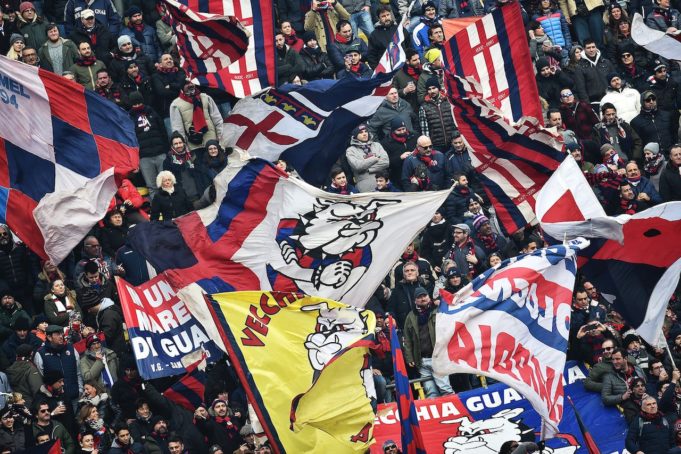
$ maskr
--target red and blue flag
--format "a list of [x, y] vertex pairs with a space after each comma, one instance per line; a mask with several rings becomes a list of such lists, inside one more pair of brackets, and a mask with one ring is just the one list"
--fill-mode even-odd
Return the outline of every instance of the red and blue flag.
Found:
[[406, 454], [426, 454], [426, 451], [417, 416], [412, 392], [406, 368], [401, 345], [396, 330], [396, 325], [391, 315], [388, 319], [390, 327], [390, 339], [393, 362], [395, 387], [401, 430], [402, 452]]
[[207, 377], [206, 372], [199, 367], [203, 361], [204, 365], [206, 358], [205, 355], [202, 359], [188, 366], [186, 374], [164, 391], [163, 395], [167, 398], [191, 412], [193, 412], [204, 402], [205, 388]]

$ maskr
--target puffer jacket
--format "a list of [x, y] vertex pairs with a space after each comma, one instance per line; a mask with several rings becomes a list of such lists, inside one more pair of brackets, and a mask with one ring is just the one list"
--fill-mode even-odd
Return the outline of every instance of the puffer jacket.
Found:
[[390, 124], [394, 117], [399, 117], [404, 121], [406, 126], [409, 131], [415, 131], [415, 114], [410, 104], [402, 98], [398, 98], [398, 102], [394, 105], [385, 99], [381, 104], [367, 124], [369, 131], [380, 139], [387, 136], [390, 132]]
[[641, 105], [640, 96], [640, 92], [630, 87], [624, 87], [618, 90], [613, 89], [609, 87], [605, 96], [601, 99], [600, 103], [601, 107], [606, 103], [612, 103], [615, 107], [617, 111], [617, 116], [623, 120], [629, 122], [640, 113]]
[[374, 141], [371, 135], [368, 142], [362, 142], [354, 138], [351, 139], [350, 146], [346, 151], [346, 156], [349, 164], [352, 168], [355, 178], [356, 187], [361, 192], [369, 192], [373, 191], [376, 185], [375, 174], [380, 171], [388, 168], [389, 164], [389, 159], [387, 154], [379, 142]]
[[[604, 405], [611, 406], [620, 405], [622, 402], [622, 395], [629, 389], [628, 384], [619, 372], [614, 371], [611, 373], [606, 374], [603, 380], [603, 386], [601, 392], [601, 397]], [[633, 367], [634, 371], [632, 375], [635, 379], [637, 377], [645, 379], [644, 373], [636, 366], [628, 365], [629, 369]]]
[[554, 10], [548, 14], [538, 14], [533, 17], [533, 19], [540, 23], [545, 32], [550, 38], [552, 43], [559, 46], [568, 51], [572, 48], [572, 39], [567, 22], [564, 16], [560, 10]]
[[657, 6], [645, 17], [645, 24], [649, 27], [659, 31], [665, 32], [669, 27], [679, 28], [681, 23], [681, 13], [677, 10], [673, 8], [664, 8]]
[[[452, 111], [452, 106], [444, 93], [441, 93], [437, 99], [432, 99], [428, 94], [425, 98], [419, 111], [419, 123], [423, 125], [423, 117], [425, 117], [428, 130], [428, 134], [434, 147], [440, 150], [446, 150], [450, 145], [453, 133], [457, 130]], [[426, 131], [422, 130], [421, 132], [426, 135]]]

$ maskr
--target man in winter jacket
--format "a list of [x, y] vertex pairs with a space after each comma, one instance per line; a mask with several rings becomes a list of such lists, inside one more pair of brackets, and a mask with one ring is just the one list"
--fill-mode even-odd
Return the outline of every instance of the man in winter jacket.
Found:
[[612, 354], [612, 360], [613, 372], [606, 374], [603, 380], [603, 385], [601, 393], [602, 400], [604, 405], [609, 406], [619, 405], [630, 399], [632, 394], [631, 387], [631, 383], [634, 378], [641, 378], [645, 380], [645, 374], [636, 366], [631, 365], [627, 360], [627, 355], [626, 351], [620, 348], [616, 348]]
[[110, 449], [109, 448], [108, 454], [141, 454], [146, 453], [146, 451], [141, 443], [132, 438], [128, 425], [124, 423], [119, 423], [114, 428], [115, 437]]
[[603, 381], [606, 374], [614, 372], [614, 369], [612, 363], [612, 354], [615, 348], [614, 340], [610, 339], [607, 339], [602, 342], [601, 347], [603, 353], [598, 362], [589, 370], [589, 374], [587, 378], [584, 382], [584, 387], [590, 391], [601, 393], [603, 386]]
[[163, 169], [163, 164], [169, 146], [168, 141], [168, 135], [163, 121], [159, 114], [153, 109], [145, 104], [142, 94], [133, 91], [128, 97], [128, 101], [131, 105], [130, 112], [130, 116], [135, 126], [135, 131], [139, 145], [140, 162], [139, 166], [146, 185], [152, 198], [156, 191], [155, 182], [156, 177]]
[[227, 452], [233, 452], [237, 450], [241, 444], [242, 438], [239, 432], [239, 428], [234, 421], [229, 415], [229, 408], [226, 401], [218, 398], [212, 402], [211, 407], [213, 411], [214, 417], [209, 414], [204, 405], [197, 408], [194, 414], [194, 420], [197, 428], [207, 437], [209, 444], [219, 444]]
[[646, 15], [645, 24], [649, 27], [669, 34], [676, 32], [681, 26], [681, 13], [676, 9], [670, 7], [670, 0], [657, 0], [657, 5]]
[[[15, 243], [12, 232], [6, 224], [0, 224], [0, 293], [4, 292], [8, 292], [24, 304], [23, 308], [30, 314], [34, 312], [31, 307], [32, 301], [32, 290], [40, 268], [37, 257], [22, 243]], [[2, 315], [0, 315], [0, 324], [7, 326], [2, 320]], [[2, 328], [0, 328], [0, 339], [2, 339]]]
[[535, 63], [537, 72], [536, 79], [539, 95], [553, 108], [559, 108], [561, 104], [561, 90], [573, 87], [573, 81], [557, 67], [550, 65], [549, 60], [545, 57], [539, 57]]
[[131, 6], [126, 13], [128, 20], [128, 26], [121, 29], [121, 35], [126, 35], [130, 37], [137, 46], [140, 46], [145, 56], [152, 61], [157, 61], [161, 53], [161, 48], [154, 28], [144, 23], [142, 10], [136, 6]]
[[422, 135], [417, 140], [417, 146], [410, 156], [405, 159], [402, 169], [402, 186], [405, 191], [425, 191], [442, 189], [444, 184], [444, 155], [439, 151], [433, 149], [433, 143], [428, 136]]
[[602, 121], [593, 127], [592, 139], [599, 147], [607, 144], [612, 145], [622, 160], [642, 159], [642, 144], [641, 139], [628, 123], [618, 117], [618, 112], [613, 104], [606, 103], [601, 106], [601, 117]]
[[431, 77], [426, 83], [427, 93], [421, 106], [418, 113], [420, 130], [421, 134], [430, 138], [434, 147], [439, 150], [446, 150], [449, 146], [453, 134], [456, 130], [456, 126], [453, 115], [453, 108], [441, 86], [439, 80], [435, 77]]
[[[156, 70], [151, 77], [151, 83], [154, 97], [152, 105], [154, 109], [164, 120], [169, 118], [170, 112], [170, 105], [185, 85], [186, 75], [183, 69], [179, 68], [171, 54], [165, 53], [160, 56]], [[168, 125], [170, 124], [168, 119]]]
[[608, 83], [605, 78], [615, 71], [615, 67], [608, 59], [604, 57], [593, 39], [584, 42], [584, 53], [578, 63], [575, 73], [575, 88], [578, 98], [583, 101], [592, 102], [598, 102], [605, 94]]
[[345, 67], [337, 73], [337, 78], [341, 79], [345, 77], [362, 78], [369, 78], [372, 74], [372, 69], [365, 63], [361, 59], [361, 55], [358, 48], [351, 46], [346, 49], [346, 53], [344, 59], [344, 63]]
[[[77, 47], [72, 41], [61, 37], [58, 27], [54, 24], [50, 24], [46, 26], [48, 40], [42, 45], [38, 52], [40, 67], [61, 76], [65, 70], [74, 64], [79, 55]], [[55, 58], [51, 57], [55, 51], [61, 57]]]
[[76, 449], [75, 444], [67, 429], [59, 422], [52, 420], [54, 410], [52, 410], [47, 402], [41, 402], [36, 405], [35, 419], [31, 427], [34, 440], [39, 433], [45, 433], [49, 435], [52, 440], [60, 439], [63, 454], [76, 454]]
[[671, 113], [657, 108], [657, 97], [653, 91], [644, 91], [641, 96], [641, 112], [632, 120], [631, 125], [635, 132], [639, 135], [642, 143], [649, 143], [654, 142], [660, 144], [660, 152], [665, 153], [669, 150], [672, 144], [676, 141], [677, 133], [677, 125], [675, 124]]
[[629, 123], [641, 110], [640, 94], [636, 89], [632, 88], [625, 83], [617, 73], [610, 73], [607, 78], [609, 85], [605, 96], [600, 100], [601, 110], [605, 104], [609, 103], [613, 105], [617, 111], [618, 117]]
[[431, 46], [431, 42], [430, 38], [431, 34], [431, 29], [437, 25], [441, 27], [441, 19], [437, 14], [437, 5], [431, 0], [427, 0], [423, 5], [423, 13], [421, 17], [420, 22], [412, 31], [412, 36], [413, 48], [423, 57], [427, 49]]
[[301, 76], [304, 80], [309, 81], [321, 79], [332, 79], [334, 75], [334, 67], [327, 53], [323, 52], [316, 41], [316, 37], [313, 32], [305, 32], [302, 38], [304, 42], [304, 46], [299, 53], [303, 67]]
[[74, 64], [68, 69], [74, 74], [76, 82], [91, 90], [95, 90], [96, 88], [97, 72], [101, 69], [106, 69], [106, 65], [93, 54], [90, 44], [84, 41], [78, 44], [79, 56]]
[[426, 61], [423, 66], [416, 85], [417, 98], [419, 105], [423, 103], [427, 93], [427, 87], [426, 85], [432, 77], [436, 77], [441, 87], [444, 83], [444, 64], [442, 51], [438, 49], [430, 49], [425, 53], [424, 57]]
[[42, 341], [34, 334], [29, 331], [30, 327], [29, 320], [23, 317], [20, 317], [13, 323], [12, 327], [13, 333], [6, 339], [2, 345], [2, 352], [8, 361], [13, 361], [16, 355], [18, 348], [23, 345], [29, 345], [36, 349], [42, 345]]
[[674, 201], [681, 201], [681, 146], [674, 146], [670, 151], [670, 159], [662, 171], [660, 178], [660, 195], [665, 202]]
[[30, 325], [30, 316], [15, 299], [9, 291], [5, 289], [0, 300], [0, 341], [3, 341], [10, 337], [16, 329], [18, 320], [21, 319], [25, 320], [26, 331]]
[[[395, 22], [390, 5], [380, 5], [377, 11], [378, 23], [369, 37], [368, 42], [368, 55], [367, 57], [368, 63], [373, 69], [377, 66], [379, 62], [400, 25]], [[405, 39], [403, 46], [405, 49], [409, 47], [409, 37], [406, 29], [404, 33]]]
[[345, 9], [342, 4], [335, 0], [322, 1], [312, 0], [309, 11], [305, 14], [304, 25], [305, 31], [313, 31], [317, 37], [318, 43], [323, 52], [327, 52], [327, 46], [335, 42], [334, 30], [339, 20], [350, 20], [350, 15]]
[[336, 25], [336, 34], [333, 42], [328, 45], [326, 51], [330, 59], [333, 64], [335, 73], [339, 72], [345, 68], [344, 60], [347, 49], [351, 47], [356, 48], [359, 52], [363, 61], [367, 59], [368, 49], [367, 44], [360, 38], [354, 35], [352, 29], [350, 22], [346, 20], [340, 20]]
[[656, 94], [658, 101], [658, 110], [668, 111], [672, 113], [674, 118], [678, 118], [678, 110], [681, 105], [681, 91], [678, 82], [674, 79], [670, 77], [667, 66], [664, 62], [656, 61], [653, 77], [649, 79], [649, 90]]
[[635, 196], [638, 201], [642, 201], [651, 206], [659, 204], [663, 202], [661, 197], [648, 178], [642, 176], [638, 164], [634, 161], [630, 161], [625, 165], [626, 176], [626, 180], [631, 186]]
[[38, 16], [34, 6], [31, 2], [25, 1], [20, 4], [19, 11], [20, 14], [17, 17], [18, 25], [20, 33], [23, 35], [25, 44], [27, 48], [39, 49], [47, 40], [47, 24], [42, 18]]
[[419, 268], [417, 264], [413, 262], [407, 262], [402, 266], [403, 279], [397, 283], [391, 293], [387, 308], [388, 310], [395, 318], [398, 328], [403, 329], [405, 321], [408, 315], [415, 307], [415, 291], [419, 286], [431, 291], [433, 287], [433, 282], [426, 282], [419, 277]]
[[94, 11], [97, 22], [107, 28], [113, 36], [118, 36], [121, 29], [121, 18], [111, 0], [68, 0], [65, 9], [65, 16], [67, 32], [69, 32], [76, 27], [84, 11], [89, 10]]
[[405, 124], [408, 130], [413, 131], [416, 123], [416, 116], [409, 103], [399, 97], [397, 88], [392, 87], [385, 97], [385, 99], [370, 119], [367, 124], [370, 132], [380, 140], [390, 133], [390, 127], [393, 119], [398, 118]]
[[483, 250], [478, 246], [474, 242], [470, 235], [471, 235], [470, 227], [466, 224], [461, 223], [454, 225], [453, 231], [453, 241], [451, 249], [445, 254], [444, 258], [454, 261], [457, 269], [461, 272], [462, 275], [470, 279], [479, 274], [485, 269], [485, 261], [486, 257]]
[[81, 12], [81, 16], [77, 23], [77, 25], [70, 34], [69, 37], [78, 47], [83, 42], [87, 42], [90, 46], [96, 58], [104, 62], [108, 62], [111, 57], [110, 52], [116, 48], [116, 37], [109, 31], [107, 27], [96, 21], [95, 14], [91, 9], [86, 9]]
[[33, 362], [35, 347], [29, 344], [21, 344], [16, 351], [16, 359], [6, 371], [10, 384], [14, 392], [20, 392], [24, 398], [26, 407], [31, 409], [35, 397], [43, 385], [43, 378], [39, 371]]
[[123, 329], [123, 325], [124, 319], [120, 307], [115, 305], [111, 299], [107, 298], [97, 298], [85, 298], [81, 304], [83, 312], [95, 317], [96, 325], [97, 330], [104, 333], [107, 347], [114, 351], [120, 356], [127, 351], [127, 345], [124, 338]]
[[188, 146], [190, 150], [204, 149], [207, 140], [215, 140], [222, 141], [222, 134], [223, 118], [213, 98], [204, 93], [200, 93], [196, 86], [190, 82], [186, 82], [179, 96], [170, 104], [170, 113], [171, 129], [178, 132], [188, 139]]
[[400, 117], [396, 117], [391, 121], [390, 128], [390, 132], [381, 142], [381, 144], [388, 155], [390, 163], [389, 167], [390, 171], [390, 182], [401, 189], [401, 180], [403, 161], [409, 157], [416, 146], [417, 137], [413, 132], [408, 130], [404, 121]]
[[407, 49], [406, 54], [406, 62], [393, 78], [393, 86], [398, 89], [398, 93], [400, 97], [410, 103], [414, 112], [418, 112], [419, 104], [417, 96], [417, 84], [422, 70], [422, 66], [419, 54], [413, 49]]
[[464, 0], [440, 0], [438, 8], [438, 16], [449, 19], [454, 18], [461, 18], [479, 16], [483, 16], [485, 12], [482, 4], [490, 2], [481, 2], [475, 1], [471, 2]]
[[[46, 331], [46, 340], [45, 345], [38, 350], [34, 359], [36, 366], [40, 370], [44, 377], [48, 371], [57, 371], [62, 374], [62, 378], [64, 381], [64, 401], [70, 402], [78, 398], [82, 389], [83, 380], [78, 365], [80, 357], [72, 344], [65, 344], [63, 328], [57, 325], [49, 325]], [[53, 385], [49, 383], [45, 380], [46, 385]]]
[[629, 428], [625, 442], [625, 446], [628, 452], [635, 453], [676, 453], [676, 449], [669, 450], [674, 446], [674, 431], [672, 425], [664, 414], [659, 411], [656, 398], [652, 396], [645, 396], [641, 402], [641, 411], [638, 416], [633, 419]]

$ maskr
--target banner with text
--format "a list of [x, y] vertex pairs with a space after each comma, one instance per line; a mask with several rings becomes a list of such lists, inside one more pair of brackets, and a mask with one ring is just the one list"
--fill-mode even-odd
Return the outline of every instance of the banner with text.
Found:
[[[541, 424], [541, 418], [526, 399], [513, 389], [500, 383], [488, 387], [439, 398], [415, 401], [422, 434], [428, 453], [467, 454], [497, 454], [504, 441], [538, 441]], [[587, 368], [574, 361], [568, 363], [564, 371], [565, 395], [571, 397], [602, 453], [623, 453], [627, 425], [623, 417], [616, 409], [604, 407], [599, 394], [588, 391], [583, 387], [582, 381], [588, 373]], [[566, 405], [562, 420], [558, 427], [559, 433], [546, 443], [554, 454], [579, 454], [587, 452], [572, 407]], [[400, 429], [396, 403], [379, 405], [374, 427], [374, 436], [378, 442], [372, 446], [371, 453], [383, 453], [381, 447], [386, 440], [396, 441], [399, 447]]]
[[120, 278], [116, 279], [122, 308], [130, 341], [140, 374], [145, 379], [152, 379], [186, 373], [185, 366], [182, 362], [183, 357], [202, 348], [206, 350], [208, 362], [215, 362], [224, 354], [208, 336], [202, 327], [193, 317], [184, 302], [180, 300], [163, 276], [159, 275], [147, 282], [136, 287]]

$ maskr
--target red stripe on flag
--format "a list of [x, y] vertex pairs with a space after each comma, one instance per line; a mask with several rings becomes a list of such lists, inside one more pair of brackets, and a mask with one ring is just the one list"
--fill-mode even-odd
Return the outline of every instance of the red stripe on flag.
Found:
[[116, 176], [126, 175], [139, 168], [139, 151], [135, 148], [129, 147], [117, 141], [100, 136], [94, 135], [95, 142], [97, 146], [100, 160], [100, 173], [114, 166]]
[[5, 143], [4, 139], [0, 138], [0, 185], [8, 188], [10, 187], [9, 168], [6, 149]]
[[40, 256], [44, 259], [47, 259], [44, 249], [44, 239], [33, 216], [33, 211], [37, 205], [35, 201], [19, 191], [11, 189], [9, 195], [7, 206], [7, 222], [12, 230], [32, 251]]
[[[66, 123], [89, 134], [92, 134], [87, 109], [87, 104], [85, 98], [84, 87], [74, 82], [68, 81], [57, 75], [44, 70], [40, 69], [39, 74], [45, 88], [50, 104], [51, 114]], [[79, 93], [75, 94], [74, 85]], [[68, 102], [62, 101], [68, 98]]]

